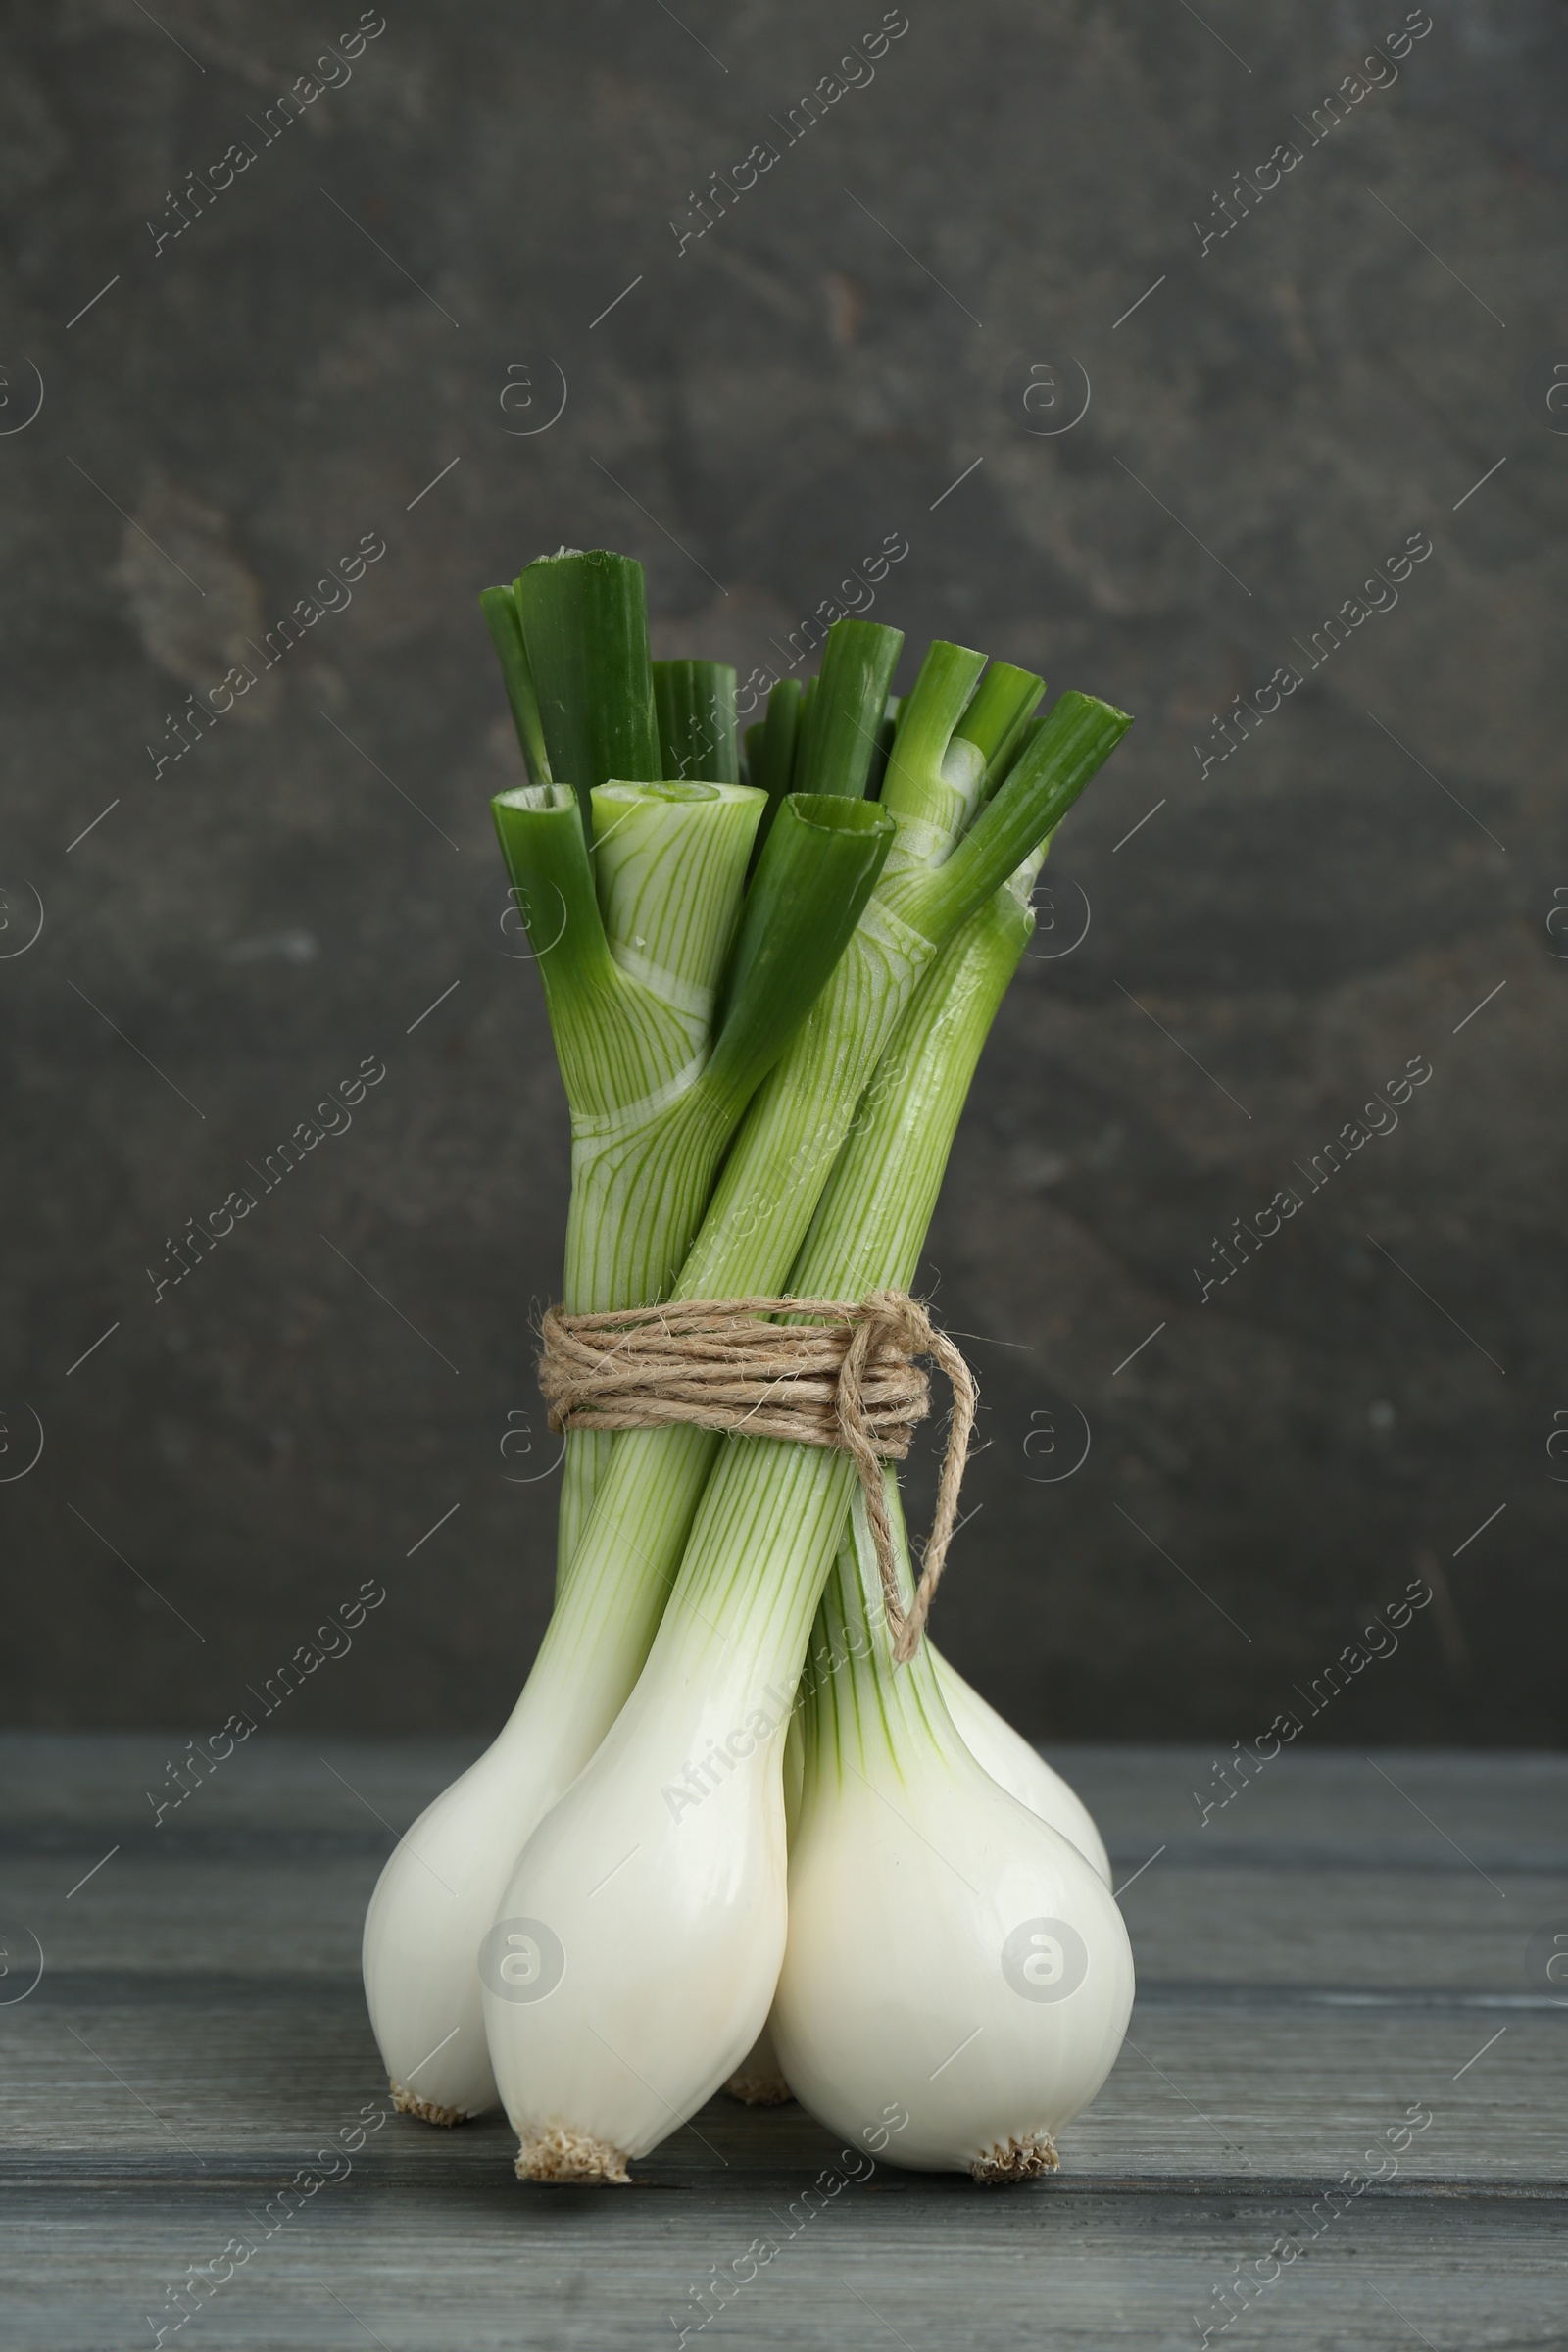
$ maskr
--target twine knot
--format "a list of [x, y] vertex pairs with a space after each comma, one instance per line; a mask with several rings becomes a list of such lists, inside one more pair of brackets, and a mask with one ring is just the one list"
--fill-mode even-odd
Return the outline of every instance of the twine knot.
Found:
[[[859, 1303], [785, 1297], [684, 1301], [573, 1316], [553, 1305], [542, 1317], [539, 1376], [552, 1430], [630, 1430], [688, 1424], [726, 1433], [765, 1437], [848, 1451], [860, 1478], [896, 1662], [907, 1662], [917, 1648], [953, 1536], [977, 1401], [975, 1381], [960, 1351], [932, 1321], [925, 1307], [900, 1289], [873, 1290]], [[950, 1382], [954, 1400], [936, 1508], [911, 1604], [905, 1608], [881, 1465], [906, 1457], [915, 1429], [930, 1411], [929, 1384], [916, 1359], [933, 1359]]]

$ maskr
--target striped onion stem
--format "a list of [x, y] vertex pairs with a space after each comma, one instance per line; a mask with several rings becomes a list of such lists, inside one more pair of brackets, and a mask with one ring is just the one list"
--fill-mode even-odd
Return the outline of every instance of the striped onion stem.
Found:
[[[911, 1723], [946, 1729], [950, 1721], [941, 1685], [940, 1663], [927, 1638], [906, 1664], [895, 1663], [876, 1556], [863, 1505], [858, 1496], [845, 1520], [832, 1568], [825, 1581], [799, 1688], [798, 1717], [802, 1735], [802, 1788], [797, 1794], [796, 1815], [808, 1785], [820, 1773], [841, 1781], [851, 1773], [897, 1757], [898, 1727]], [[903, 1600], [907, 1608], [914, 1590], [897, 1477], [885, 1472], [885, 1500], [894, 1534]]]
[[[937, 1719], [930, 1682], [966, 1747], [996, 1783], [1072, 1843], [1107, 1887], [1113, 1883], [1110, 1861], [1092, 1816], [1077, 1793], [939, 1651], [926, 1630], [907, 1675], [892, 1658], [879, 1572], [861, 1496], [856, 1495], [813, 1629], [785, 1766], [786, 1804], [791, 1838], [799, 1817], [806, 1765], [804, 1726], [814, 1689], [819, 1697], [848, 1665], [842, 1626], [855, 1624], [858, 1608], [879, 1636], [875, 1643], [851, 1637], [847, 1654], [856, 1661], [857, 1678], [851, 1690], [825, 1701], [867, 1725], [878, 1714], [884, 1736], [895, 1711], [915, 1702], [929, 1720]], [[885, 1474], [885, 1503], [893, 1537], [901, 1592], [907, 1608], [914, 1583], [898, 1481], [891, 1464]], [[847, 1740], [859, 1739], [864, 1756], [865, 1729], [833, 1733], [831, 1748], [842, 1766]], [[821, 1720], [813, 1726], [823, 1765], [830, 1751]]]
[[[572, 1176], [565, 1250], [564, 1302], [571, 1313], [643, 1303], [668, 1291], [705, 1211], [718, 1161], [754, 1090], [829, 971], [878, 871], [889, 820], [867, 805], [792, 799], [741, 911], [746, 869], [764, 795], [736, 785], [674, 782], [598, 785], [589, 797], [596, 837], [590, 858], [570, 786], [518, 787], [494, 803], [498, 831], [539, 967], [572, 1121]], [[558, 1543], [558, 1575], [568, 1568], [609, 1454], [609, 1440], [592, 1432], [567, 1439]]]
[[[590, 860], [571, 786], [523, 787], [501, 796], [494, 810], [506, 860], [538, 964], [571, 1117], [571, 1188], [565, 1246], [564, 1300], [570, 1311], [586, 1311], [654, 1298], [684, 1254], [724, 1138], [726, 1103], [697, 1087], [710, 1057], [714, 1004], [738, 911], [761, 797], [737, 787], [692, 784], [605, 784], [590, 795], [596, 844]], [[607, 1444], [601, 1437], [574, 1437], [566, 1446], [558, 1539], [558, 1563], [567, 1561], [589, 1508]]]

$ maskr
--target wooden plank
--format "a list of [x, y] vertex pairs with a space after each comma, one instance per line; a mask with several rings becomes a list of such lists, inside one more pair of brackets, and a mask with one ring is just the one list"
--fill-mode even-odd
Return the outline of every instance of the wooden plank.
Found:
[[[1419, 2102], [1435, 2119], [1401, 2157], [1400, 2179], [1558, 2188], [1568, 2184], [1559, 2119], [1568, 2094], [1568, 2014], [1406, 2006], [1309, 2010], [1288, 1993], [1273, 2007], [1203, 2004], [1198, 1991], [1187, 2004], [1139, 2002], [1118, 2066], [1092, 2107], [1063, 2137], [1063, 2162], [1075, 2178], [1109, 2185], [1124, 2178], [1251, 2181], [1335, 2178]], [[5, 2016], [7, 2146], [14, 2152], [122, 2154], [140, 2159], [284, 2160], [382, 2094], [383, 2084], [355, 1980], [343, 1978], [330, 1990], [297, 1980], [287, 1998], [185, 1978], [165, 2000], [127, 2005], [80, 1977], [52, 1998], [48, 1990]], [[774, 2125], [718, 2101], [698, 2129], [724, 2136], [727, 2162], [774, 2161]], [[807, 2123], [794, 2109], [777, 2129], [798, 2135]]]
[[[483, 1739], [392, 1740], [342, 1739], [300, 1740], [272, 1729], [264, 1722], [212, 1770], [182, 1807], [166, 1818], [162, 1835], [192, 1824], [361, 1832], [382, 1813], [398, 1833], [484, 1748]], [[177, 1732], [94, 1734], [0, 1733], [0, 1822], [12, 1825], [87, 1824], [119, 1830], [150, 1828], [156, 1798], [178, 1793], [168, 1769], [187, 1754], [193, 1729]], [[203, 1745], [216, 1745], [217, 1725], [200, 1728]]]
[[[1201, 1747], [1048, 1747], [1047, 1752], [1087, 1801], [1111, 1850], [1133, 1866], [1159, 1843], [1186, 1860], [1228, 1858], [1247, 1868], [1256, 1860], [1332, 1860], [1336, 1868], [1457, 1867], [1467, 1855], [1489, 1870], [1495, 1864], [1561, 1870], [1568, 1866], [1568, 1754], [1440, 1750], [1328, 1750], [1300, 1740], [1265, 1763], [1232, 1772], [1230, 1802], [1217, 1768], [1233, 1755], [1231, 1742]], [[1205, 1825], [1199, 1800], [1215, 1803]]]
[[1549, 1919], [1568, 1929], [1568, 1871], [1525, 1875], [1496, 1865], [1494, 1875], [1466, 1870], [1340, 1871], [1317, 1864], [1293, 1868], [1261, 1862], [1245, 1869], [1187, 1865], [1166, 1855], [1126, 1889], [1121, 1899], [1142, 1981], [1297, 1987], [1320, 1995], [1359, 1988], [1462, 1990], [1522, 1999], [1545, 1992], [1532, 1967], [1532, 1932]]
[[[1252, 2280], [1281, 2239], [1303, 2240], [1315, 2221], [1298, 2197], [1064, 2195], [1051, 2188], [986, 2194], [958, 2182], [874, 2176], [818, 2210], [801, 2204], [801, 2177], [758, 2178], [685, 2193], [602, 2193], [470, 2186], [435, 2156], [410, 2180], [366, 2165], [268, 2241], [257, 2225], [266, 2184], [231, 2176], [201, 2191], [149, 2182], [83, 2199], [64, 2214], [44, 2187], [7, 2197], [14, 2229], [32, 2258], [7, 2261], [7, 2352], [83, 2352], [155, 2341], [150, 2324], [185, 2272], [249, 2243], [258, 2248], [172, 2341], [238, 2352], [329, 2352], [373, 2341], [389, 2352], [565, 2352], [674, 2345], [702, 2309], [695, 2295], [714, 2270], [773, 2252], [710, 2328], [685, 2342], [812, 2352], [899, 2340], [915, 2352], [970, 2341], [992, 2352], [1100, 2352], [1108, 2344], [1187, 2352], [1223, 2311], [1216, 2297], [1244, 2265]], [[1483, 2343], [1562, 2344], [1562, 2211], [1537, 2204], [1365, 2199], [1279, 2275], [1226, 2340], [1308, 2352], [1428, 2345], [1459, 2352]]]

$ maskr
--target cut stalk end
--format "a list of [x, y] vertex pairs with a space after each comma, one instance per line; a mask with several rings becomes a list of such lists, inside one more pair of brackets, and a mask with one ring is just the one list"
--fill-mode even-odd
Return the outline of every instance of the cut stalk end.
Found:
[[606, 2142], [563, 2127], [555, 2127], [520, 2142], [514, 2168], [517, 2179], [561, 2184], [599, 2185], [631, 2184], [625, 2155]]
[[1048, 2132], [1040, 2132], [995, 2143], [969, 2166], [971, 2177], [979, 2185], [1000, 2186], [1042, 2178], [1060, 2170], [1060, 2159], [1052, 2136]]
[[454, 2127], [469, 2120], [466, 2111], [446, 2107], [413, 2092], [389, 2077], [389, 2089], [394, 2109], [428, 2124], [444, 2128]]

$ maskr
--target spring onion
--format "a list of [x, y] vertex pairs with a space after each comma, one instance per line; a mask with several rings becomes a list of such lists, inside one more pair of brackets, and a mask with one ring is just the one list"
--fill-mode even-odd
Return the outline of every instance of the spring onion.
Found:
[[987, 2182], [1031, 2178], [1057, 2167], [1055, 2136], [1091, 2100], [1113, 2065], [1132, 2006], [1134, 1971], [1125, 1928], [1107, 1886], [1077, 1846], [1019, 1803], [975, 1759], [944, 1703], [943, 1677], [928, 1654], [895, 1668], [862, 1501], [857, 1496], [851, 1535], [824, 1592], [820, 1622], [830, 1662], [808, 1668], [803, 1788], [790, 1847], [787, 1942], [770, 2023], [777, 2061], [791, 2089], [828, 2129], [855, 2136], [894, 2099], [903, 2111], [897, 2161], [912, 2169], [962, 2170]]
[[[922, 1646], [953, 1726], [972, 1757], [995, 1783], [1076, 1848], [1107, 1888], [1113, 1884], [1109, 1858], [1090, 1809], [1066, 1781], [956, 1670], [926, 1635]], [[813, 1628], [802, 1689], [790, 1726], [784, 1762], [784, 1799], [790, 1846], [793, 1853], [805, 1781], [805, 1746], [800, 1725], [808, 1688], [818, 1677], [840, 1673], [849, 1655], [870, 1656], [870, 1642], [856, 1622], [840, 1633], [844, 1606], [839, 1602], [837, 1620], [829, 1616], [826, 1594]], [[730, 2095], [749, 2105], [776, 2104], [794, 2095], [777, 2057], [770, 2017], [758, 2040], [724, 2087]], [[851, 1585], [858, 1569], [855, 1546], [865, 1540], [864, 1514], [853, 1514], [842, 1536], [833, 1578]], [[897, 1483], [888, 1481], [888, 1506], [899, 1557], [902, 1588], [911, 1588], [906, 1538]], [[873, 1606], [881, 1623], [879, 1592]]]
[[[893, 823], [872, 806], [836, 797], [786, 799], [743, 902], [744, 877], [764, 794], [727, 783], [602, 781], [586, 795], [593, 849], [584, 834], [581, 796], [568, 781], [531, 784], [498, 796], [494, 809], [504, 855], [536, 956], [573, 1124], [564, 1296], [572, 1312], [644, 1302], [662, 1295], [682, 1263], [709, 1198], [717, 1164], [757, 1085], [800, 1025], [858, 918], [885, 857]], [[415, 2110], [440, 2119], [484, 2108], [493, 2098], [471, 1961], [516, 1839], [492, 1831], [485, 1775], [476, 1769], [436, 1801], [387, 1864], [366, 1919], [364, 1970], [370, 2014], [393, 2083]], [[646, 664], [626, 657], [642, 587], [618, 570], [621, 605], [608, 646], [573, 653], [569, 628], [588, 574], [591, 609], [601, 622], [609, 590], [596, 557], [548, 558], [546, 581], [511, 603], [534, 613], [538, 676], [593, 677], [605, 701], [628, 675], [635, 713]], [[566, 1444], [557, 1571], [564, 1577], [608, 1449], [603, 1437], [575, 1433]], [[522, 632], [497, 626], [495, 591], [485, 615], [509, 654], [502, 666], [516, 710]], [[556, 751], [589, 737], [556, 699]], [[421, 2064], [456, 2022], [466, 2026], [444, 2056]], [[633, 728], [611, 729], [602, 707], [597, 725], [623, 745]]]

